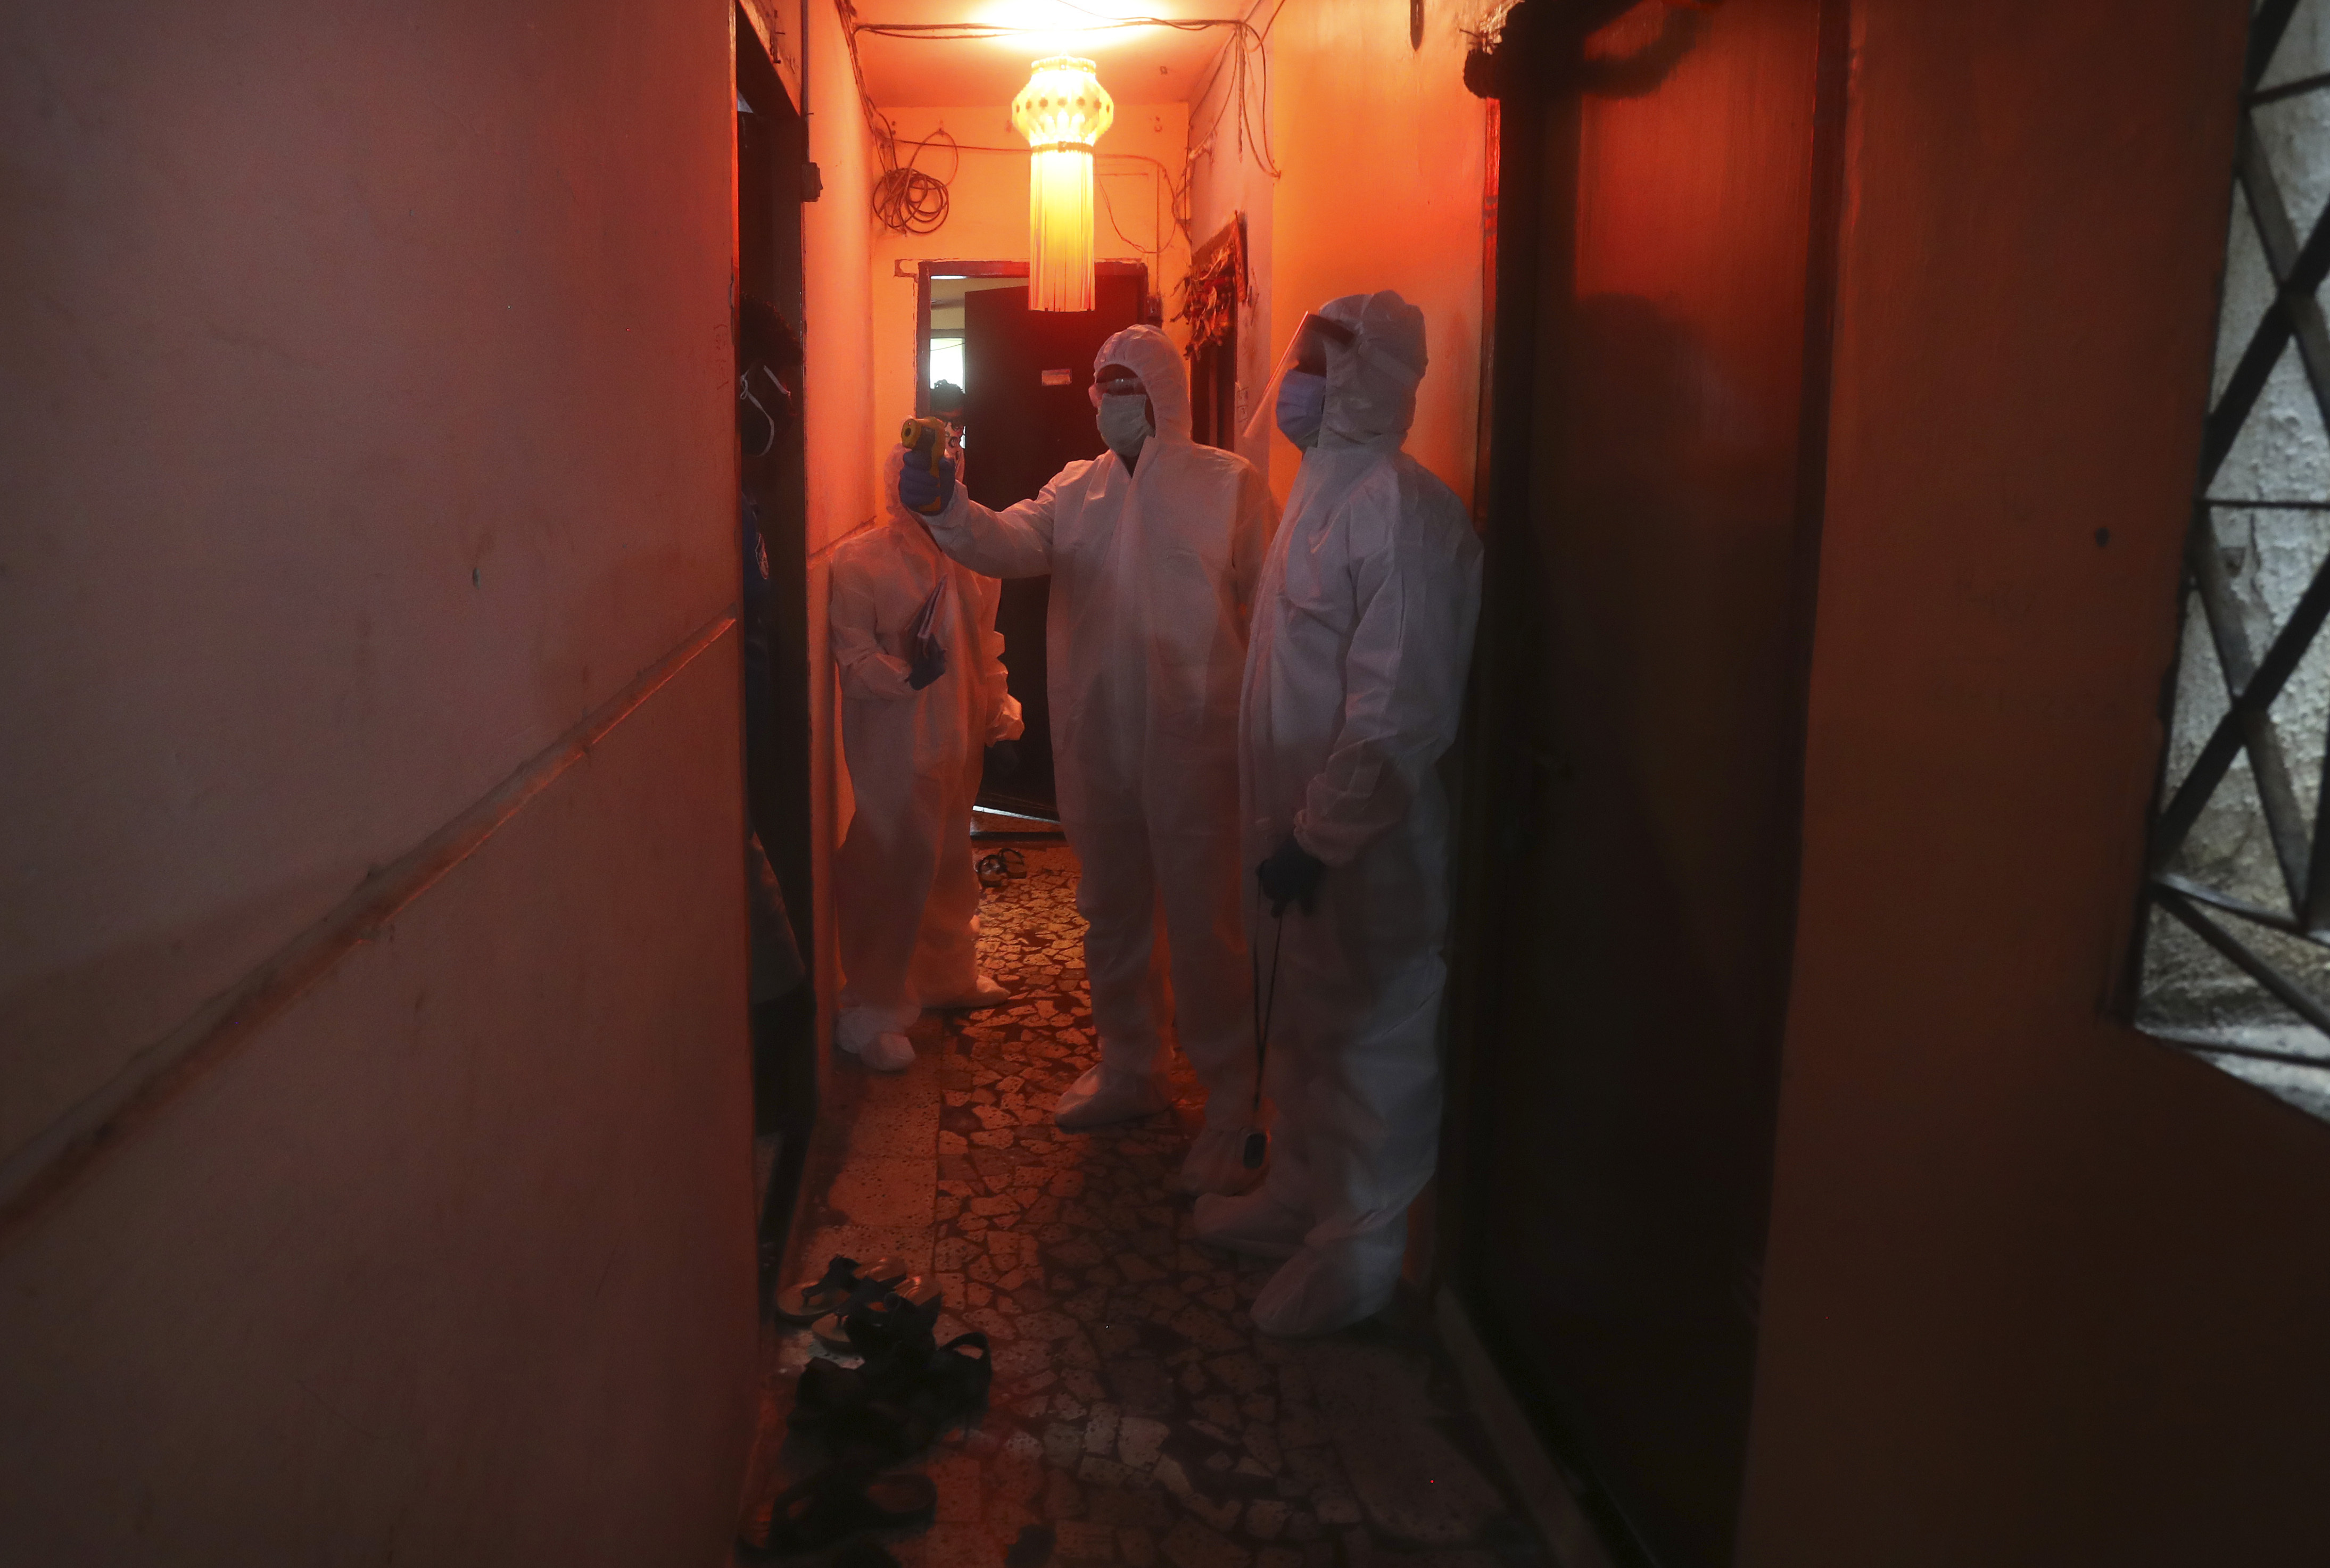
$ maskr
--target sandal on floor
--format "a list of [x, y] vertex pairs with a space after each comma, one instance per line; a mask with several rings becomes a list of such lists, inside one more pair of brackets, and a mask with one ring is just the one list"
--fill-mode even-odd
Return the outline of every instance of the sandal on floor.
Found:
[[872, 1359], [887, 1355], [901, 1334], [910, 1332], [909, 1326], [918, 1320], [926, 1334], [935, 1320], [942, 1296], [934, 1281], [912, 1275], [880, 1290], [855, 1292], [838, 1309], [816, 1321], [811, 1331], [821, 1343], [835, 1351], [857, 1354]]
[[814, 1430], [838, 1414], [865, 1403], [871, 1395], [860, 1369], [847, 1367], [822, 1358], [810, 1358], [796, 1384], [794, 1407], [788, 1422], [797, 1429]]
[[800, 1282], [781, 1290], [772, 1307], [776, 1318], [794, 1324], [810, 1324], [841, 1308], [860, 1284], [877, 1283], [886, 1288], [895, 1285], [910, 1274], [906, 1263], [890, 1257], [862, 1266], [851, 1258], [838, 1255], [829, 1261], [825, 1274], [819, 1280]]
[[987, 1406], [993, 1369], [988, 1335], [969, 1331], [934, 1351], [905, 1402], [922, 1427], [930, 1431], [933, 1438], [958, 1425], [966, 1424]]
[[895, 1288], [919, 1285], [919, 1277], [909, 1276], [904, 1280], [886, 1283], [861, 1280], [840, 1302], [813, 1322], [811, 1330], [814, 1337], [829, 1349], [847, 1354], [852, 1349], [843, 1327], [852, 1318], [887, 1298]]
[[739, 1538], [739, 1551], [754, 1561], [823, 1551], [865, 1531], [926, 1526], [935, 1518], [935, 1487], [927, 1476], [915, 1473], [876, 1474], [858, 1467], [836, 1465], [823, 1469], [781, 1495], [772, 1506], [765, 1546]]

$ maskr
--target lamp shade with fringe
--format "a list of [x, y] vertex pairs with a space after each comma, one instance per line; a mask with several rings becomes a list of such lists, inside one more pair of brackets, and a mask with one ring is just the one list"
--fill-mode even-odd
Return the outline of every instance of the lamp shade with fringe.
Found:
[[1031, 309], [1083, 313], [1094, 308], [1094, 145], [1113, 121], [1113, 102], [1098, 80], [1094, 61], [1063, 56], [1035, 61], [1029, 80], [1012, 103], [1012, 121], [1031, 146], [1030, 208]]

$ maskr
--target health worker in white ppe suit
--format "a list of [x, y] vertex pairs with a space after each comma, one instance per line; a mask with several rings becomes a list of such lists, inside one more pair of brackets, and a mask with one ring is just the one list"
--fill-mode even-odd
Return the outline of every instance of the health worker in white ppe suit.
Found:
[[976, 967], [980, 885], [969, 834], [986, 747], [1021, 734], [1019, 704], [1008, 694], [995, 621], [1000, 585], [949, 560], [897, 497], [905, 449], [895, 448], [886, 465], [886, 522], [843, 541], [832, 553], [829, 578], [830, 640], [843, 694], [842, 731], [856, 811], [836, 861], [838, 943], [845, 981], [835, 1027], [836, 1044], [879, 1070], [902, 1070], [914, 1059], [905, 1031], [923, 1007], [983, 1006], [1008, 995]]
[[973, 570], [1004, 578], [1051, 573], [1047, 635], [1051, 722], [1063, 827], [1082, 864], [1077, 907], [1087, 921], [1086, 969], [1102, 1059], [1060, 1097], [1055, 1121], [1073, 1130], [1148, 1115], [1169, 1105], [1160, 1059], [1164, 1001], [1152, 961], [1154, 911], [1163, 911], [1178, 1043], [1208, 1089], [1206, 1122], [1179, 1174], [1185, 1191], [1236, 1192], [1255, 1179], [1239, 1161], [1240, 1132], [1252, 1108], [1254, 1062], [1237, 802], [1236, 716], [1252, 597], [1277, 514], [1263, 475], [1237, 455], [1192, 442], [1188, 381], [1179, 353], [1158, 328], [1136, 325], [1110, 336], [1096, 354], [1093, 399], [1107, 453], [1067, 465], [1035, 498], [998, 513], [967, 499], [942, 469], [938, 484], [907, 474], [909, 503], [943, 500], [929, 528], [942, 548]]
[[1246, 675], [1240, 752], [1247, 866], [1259, 868], [1248, 902], [1269, 1021], [1264, 1072], [1278, 1113], [1267, 1179], [1246, 1196], [1199, 1198], [1195, 1217], [1198, 1239], [1249, 1254], [1285, 1258], [1251, 1308], [1255, 1326], [1276, 1336], [1329, 1333], [1388, 1306], [1404, 1261], [1407, 1210], [1434, 1171], [1441, 1101], [1437, 1023], [1446, 968], [1449, 808], [1435, 766], [1455, 738], [1480, 601], [1481, 549], [1459, 497], [1401, 449], [1426, 362], [1423, 314], [1392, 291], [1336, 299], [1308, 319], [1274, 404], [1280, 428], [1305, 454], [1260, 587]]

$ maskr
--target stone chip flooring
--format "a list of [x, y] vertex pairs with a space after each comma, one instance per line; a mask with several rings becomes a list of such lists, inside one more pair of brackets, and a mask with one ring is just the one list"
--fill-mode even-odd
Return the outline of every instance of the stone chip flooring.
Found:
[[[996, 1372], [990, 1410], [972, 1431], [949, 1438], [923, 1460], [939, 1491], [936, 1526], [884, 1541], [908, 1568], [1038, 1568], [1047, 1562], [1146, 1568], [1533, 1568], [1548, 1561], [1495, 1481], [1487, 1452], [1426, 1333], [1382, 1320], [1321, 1341], [1289, 1343], [1259, 1337], [1246, 1312], [1271, 1269], [1195, 1244], [1187, 1201], [1170, 1187], [1203, 1096], [1177, 1054], [1174, 1114], [1086, 1135], [1054, 1130], [1048, 1107], [1096, 1055], [1083, 975], [1075, 860], [1065, 845], [1022, 845], [1028, 875], [990, 891], [982, 911], [982, 965], [1014, 993], [1011, 1003], [981, 1013], [925, 1016], [914, 1032], [920, 1060], [905, 1073], [881, 1076], [838, 1058], [810, 1161], [787, 1279], [818, 1273], [831, 1254], [896, 1255], [938, 1280], [945, 1299], [940, 1339], [974, 1327], [990, 1336]], [[771, 1498], [814, 1461], [784, 1437], [793, 1381], [810, 1355], [827, 1354], [806, 1330], [780, 1330], [764, 1386], [748, 1527], [759, 1535]]]

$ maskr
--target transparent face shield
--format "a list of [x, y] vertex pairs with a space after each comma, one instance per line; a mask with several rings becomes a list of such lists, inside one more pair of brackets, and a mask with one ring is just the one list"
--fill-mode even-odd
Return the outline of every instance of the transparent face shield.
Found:
[[1285, 375], [1295, 370], [1323, 376], [1327, 373], [1327, 355], [1330, 345], [1350, 348], [1358, 343], [1355, 328], [1314, 311], [1304, 314], [1263, 390], [1241, 439], [1251, 441], [1274, 427], [1279, 390]]

